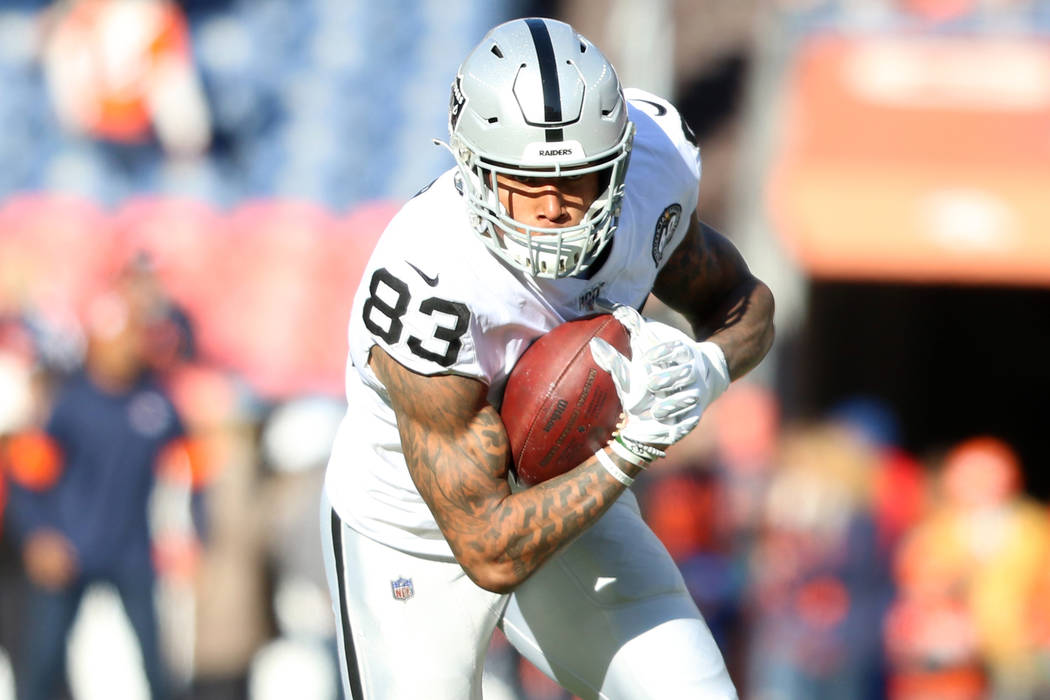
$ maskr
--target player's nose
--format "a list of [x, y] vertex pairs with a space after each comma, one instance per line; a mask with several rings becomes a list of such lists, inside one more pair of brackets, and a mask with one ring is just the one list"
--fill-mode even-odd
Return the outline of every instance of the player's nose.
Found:
[[566, 209], [563, 195], [559, 189], [553, 185], [546, 185], [537, 197], [537, 213], [539, 217], [549, 223], [557, 225], [564, 222], [568, 215]]

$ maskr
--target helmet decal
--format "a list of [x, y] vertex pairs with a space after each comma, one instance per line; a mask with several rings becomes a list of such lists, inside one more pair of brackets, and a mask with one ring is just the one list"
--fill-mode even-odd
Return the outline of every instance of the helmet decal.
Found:
[[[544, 122], [551, 124], [560, 124], [562, 120], [562, 111], [560, 87], [557, 75], [557, 64], [549, 31], [546, 24], [540, 19], [526, 19], [525, 22], [530, 32], [535, 48], [543, 91], [544, 113]], [[562, 141], [562, 129], [548, 128], [546, 132], [546, 141]]]
[[451, 87], [451, 91], [449, 109], [449, 127], [450, 131], [454, 131], [462, 111], [465, 101], [461, 88], [461, 80], [458, 75]]

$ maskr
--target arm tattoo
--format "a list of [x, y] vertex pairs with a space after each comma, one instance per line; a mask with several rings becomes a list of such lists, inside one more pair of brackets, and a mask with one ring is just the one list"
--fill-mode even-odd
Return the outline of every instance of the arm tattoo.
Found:
[[376, 346], [369, 362], [386, 390], [397, 418], [404, 455], [412, 478], [456, 556], [470, 576], [483, 585], [489, 581], [503, 590], [523, 581], [547, 559], [597, 520], [624, 490], [593, 458], [570, 472], [520, 492], [512, 494], [507, 479], [511, 451], [499, 413], [486, 401], [487, 387], [479, 380], [453, 375], [423, 376], [407, 370]]

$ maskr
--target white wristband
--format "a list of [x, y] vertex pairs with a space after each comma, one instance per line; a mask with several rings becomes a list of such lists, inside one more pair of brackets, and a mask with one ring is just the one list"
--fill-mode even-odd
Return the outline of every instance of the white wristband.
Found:
[[618, 467], [603, 449], [596, 450], [595, 456], [606, 471], [618, 481], [627, 487], [629, 487], [634, 483], [635, 479], [624, 472]]
[[710, 393], [707, 404], [716, 399], [728, 389], [731, 381], [728, 365], [724, 352], [719, 345], [710, 341], [703, 341], [696, 344], [697, 351], [706, 358], [712, 371], [707, 377], [707, 384]]
[[615, 438], [610, 441], [609, 445], [618, 456], [635, 465], [645, 468], [652, 460], [644, 457], [633, 452]]

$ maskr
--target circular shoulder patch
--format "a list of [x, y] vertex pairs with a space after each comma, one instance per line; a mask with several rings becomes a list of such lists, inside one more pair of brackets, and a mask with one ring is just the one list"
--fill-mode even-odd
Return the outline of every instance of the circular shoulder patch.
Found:
[[671, 234], [676, 230], [681, 216], [682, 208], [680, 204], [674, 203], [665, 208], [658, 219], [655, 228], [652, 246], [652, 256], [655, 264], [659, 265], [662, 259], [666, 245]]

